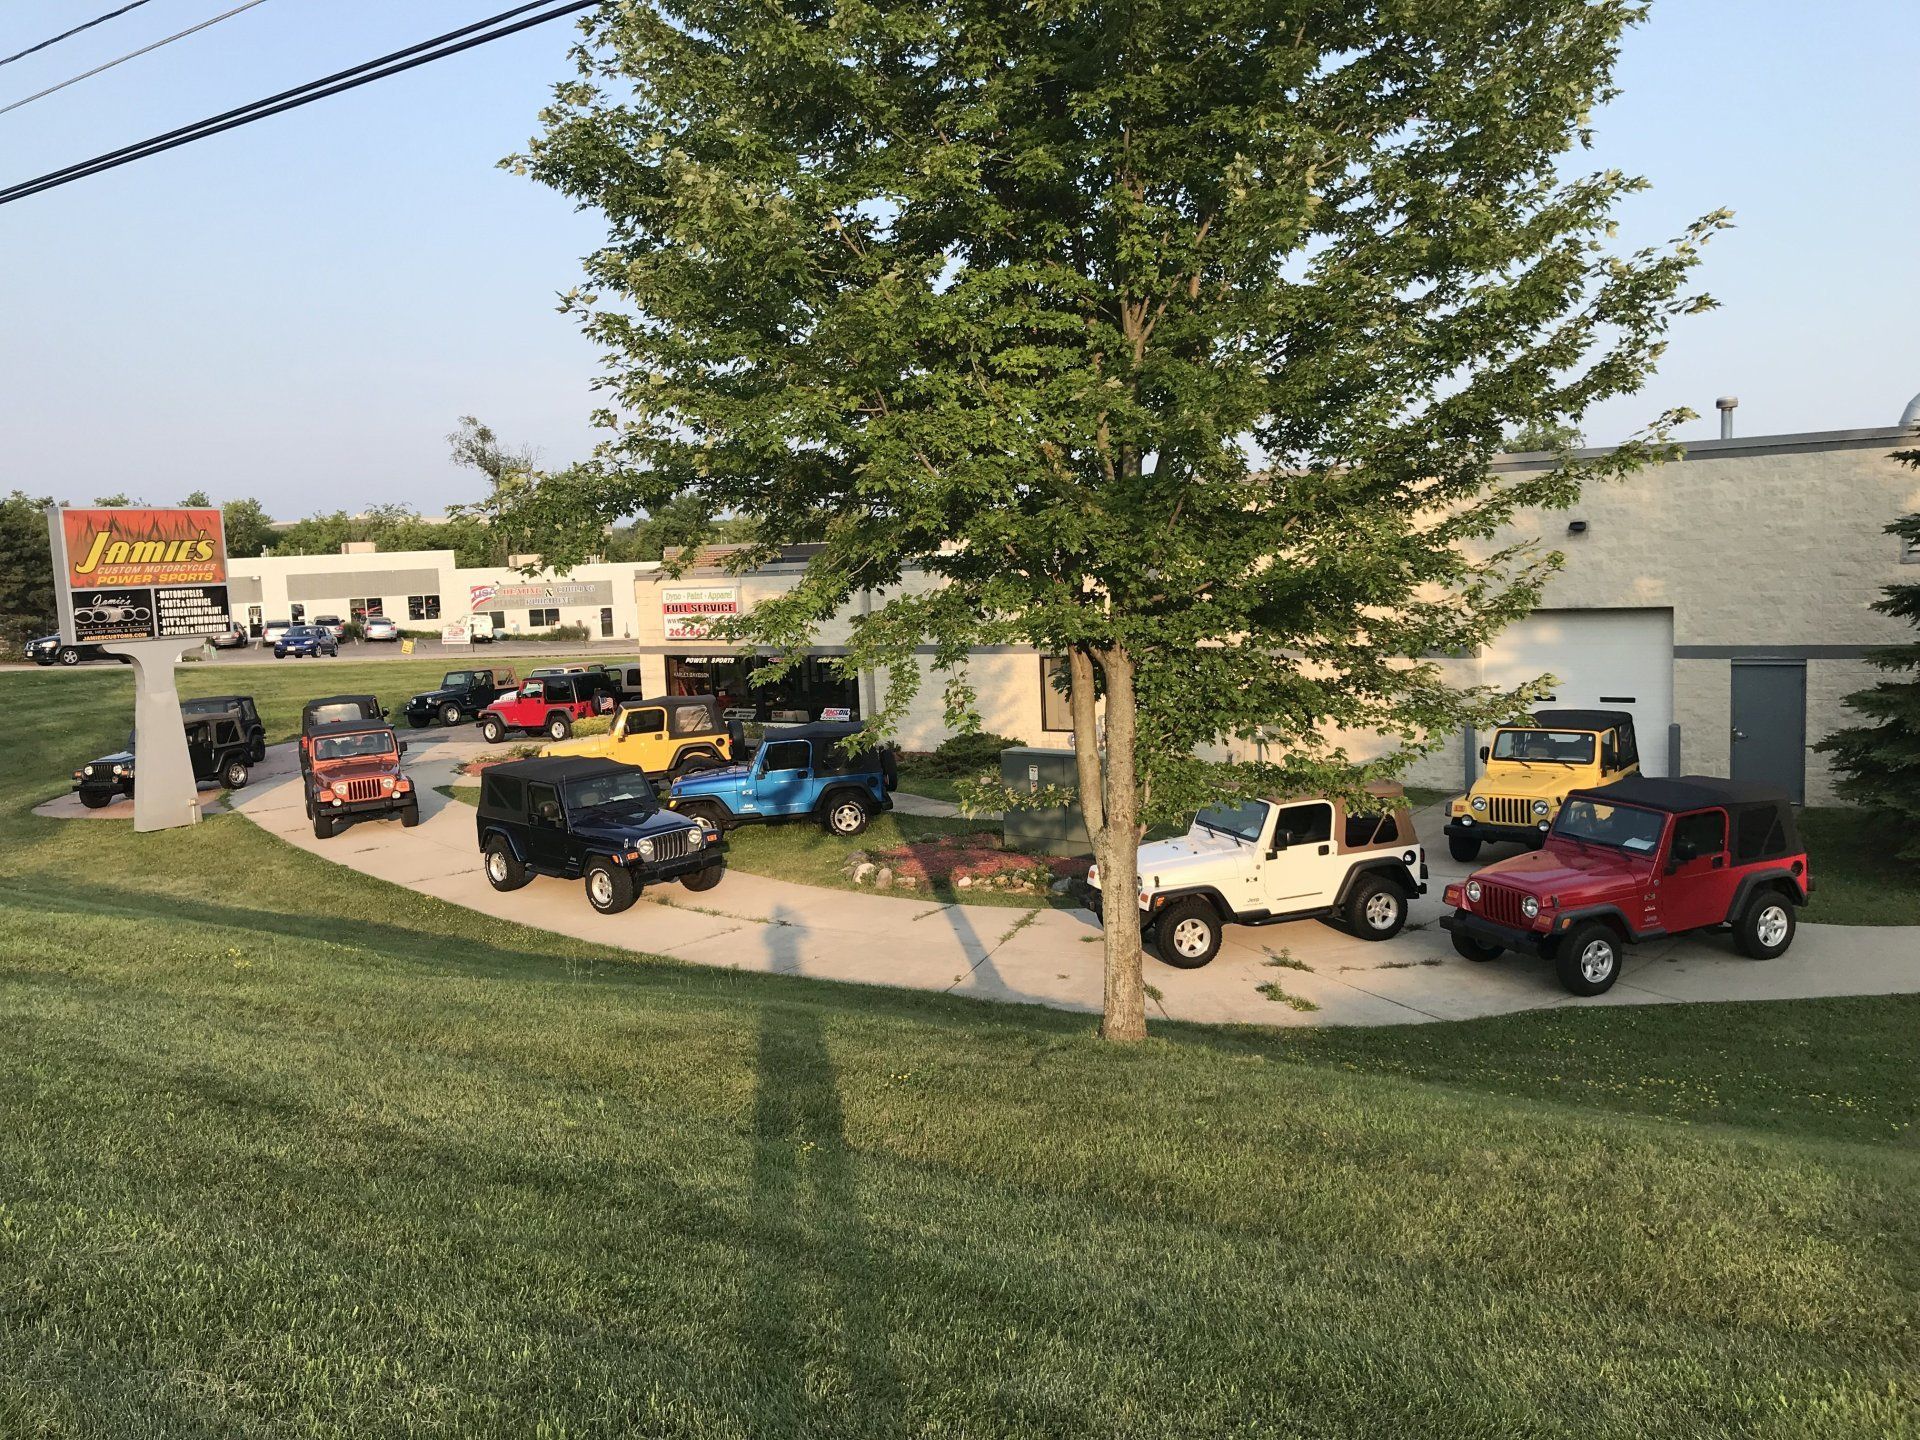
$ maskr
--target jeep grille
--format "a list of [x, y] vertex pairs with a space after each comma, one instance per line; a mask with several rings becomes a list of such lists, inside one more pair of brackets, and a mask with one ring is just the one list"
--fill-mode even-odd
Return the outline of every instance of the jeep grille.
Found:
[[687, 841], [690, 832], [686, 830], [677, 830], [654, 836], [654, 857], [657, 862], [673, 861], [684, 857], [689, 853]]
[[1505, 825], [1528, 826], [1536, 824], [1532, 798], [1490, 797], [1488, 816], [1490, 823]]
[[380, 798], [382, 794], [382, 786], [379, 778], [371, 779], [352, 779], [345, 782], [343, 789], [345, 798], [350, 801], [362, 801]]
[[1481, 901], [1476, 908], [1489, 919], [1501, 924], [1520, 929], [1527, 928], [1529, 923], [1521, 908], [1522, 892], [1508, 887], [1483, 882]]

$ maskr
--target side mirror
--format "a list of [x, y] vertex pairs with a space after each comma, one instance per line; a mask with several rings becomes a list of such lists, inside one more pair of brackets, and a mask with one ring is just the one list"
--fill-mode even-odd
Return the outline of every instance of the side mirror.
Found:
[[398, 752], [404, 754], [408, 752], [409, 748], [409, 743], [403, 740], [398, 742]]
[[1478, 758], [1483, 762], [1489, 761], [1490, 756], [1490, 749], [1486, 746], [1480, 746], [1478, 752]]
[[1699, 853], [1696, 846], [1691, 841], [1677, 840], [1671, 846], [1669, 854], [1669, 869], [1677, 869], [1697, 858]]
[[1271, 853], [1275, 854], [1290, 847], [1293, 842], [1293, 836], [1291, 832], [1286, 830], [1276, 830], [1271, 849]]
[[557, 823], [561, 817], [561, 808], [557, 801], [543, 801], [538, 808], [538, 815], [544, 821], [551, 823]]

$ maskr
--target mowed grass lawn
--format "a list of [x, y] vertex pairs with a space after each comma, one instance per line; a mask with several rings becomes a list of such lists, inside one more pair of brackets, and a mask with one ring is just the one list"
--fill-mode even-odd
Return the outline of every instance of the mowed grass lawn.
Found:
[[[1137, 1050], [1103, 1048], [1086, 1017], [640, 961], [486, 920], [277, 845], [236, 815], [152, 837], [111, 822], [50, 822], [25, 811], [127, 724], [124, 673], [0, 675], [10, 733], [0, 783], [0, 1436], [1882, 1436], [1913, 1432], [1920, 1399], [1919, 1001], [1903, 998], [1713, 1007], [1571, 1008], [1466, 1025], [1260, 1034], [1168, 1026]], [[276, 730], [297, 696], [254, 682]]]

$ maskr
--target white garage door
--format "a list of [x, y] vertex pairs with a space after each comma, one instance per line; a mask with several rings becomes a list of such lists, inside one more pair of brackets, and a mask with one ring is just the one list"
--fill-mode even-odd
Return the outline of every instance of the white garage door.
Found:
[[1594, 610], [1541, 610], [1511, 627], [1482, 653], [1482, 682], [1507, 689], [1549, 673], [1556, 679], [1550, 704], [1562, 707], [1620, 709], [1634, 715], [1643, 772], [1654, 776], [1667, 774], [1668, 734], [1673, 715], [1673, 618], [1671, 609], [1598, 609]]

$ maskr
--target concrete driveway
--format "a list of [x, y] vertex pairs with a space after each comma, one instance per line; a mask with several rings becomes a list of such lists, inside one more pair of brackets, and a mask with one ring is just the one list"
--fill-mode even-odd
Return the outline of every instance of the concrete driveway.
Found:
[[[282, 760], [232, 799], [235, 810], [289, 843], [364, 873], [497, 917], [609, 946], [711, 966], [941, 991], [978, 998], [1098, 1012], [1101, 994], [1100, 933], [1089, 912], [952, 904], [823, 888], [733, 871], [712, 891], [696, 896], [673, 884], [656, 888], [624, 915], [603, 918], [589, 907], [579, 883], [540, 878], [510, 895], [493, 892], [480, 870], [472, 807], [434, 793], [433, 786], [453, 784], [457, 764], [482, 749], [465, 731], [409, 731], [409, 768], [422, 789], [423, 823], [409, 832], [395, 820], [360, 821], [327, 842], [313, 838], [296, 777]], [[1166, 1018], [1265, 1025], [1376, 1024], [1458, 1019], [1566, 1005], [1617, 1005], [1920, 991], [1920, 929], [1802, 925], [1792, 951], [1772, 963], [1748, 961], [1721, 935], [1637, 947], [1615, 989], [1596, 1000], [1568, 996], [1544, 963], [1511, 956], [1483, 964], [1462, 960], [1437, 924], [1441, 886], [1464, 871], [1441, 847], [1429, 896], [1415, 903], [1409, 928], [1393, 941], [1372, 944], [1316, 920], [1256, 929], [1232, 928], [1217, 960], [1198, 972], [1173, 969], [1148, 950], [1144, 967], [1154, 1009]], [[1271, 981], [1307, 1009], [1260, 992]], [[1420, 833], [1438, 837], [1438, 817], [1422, 815]]]

